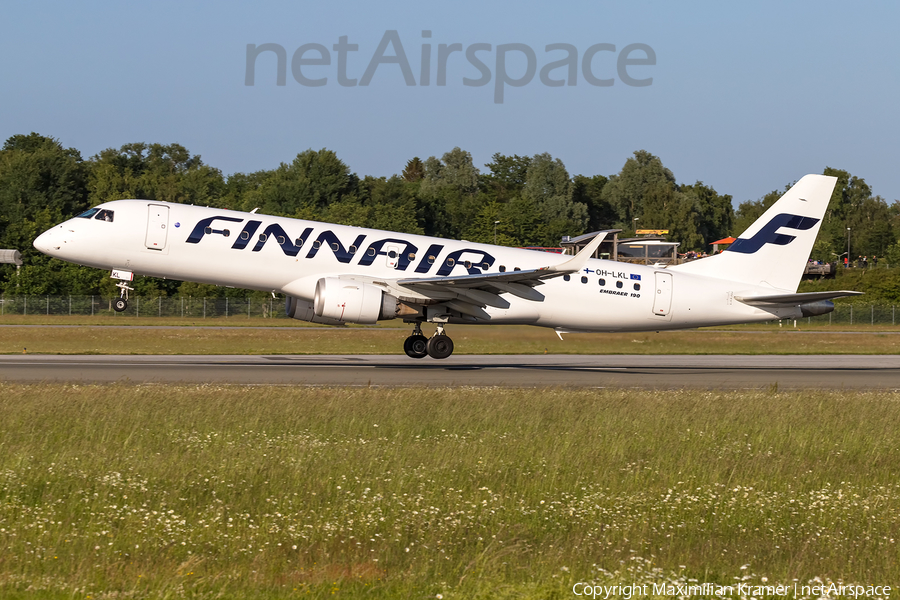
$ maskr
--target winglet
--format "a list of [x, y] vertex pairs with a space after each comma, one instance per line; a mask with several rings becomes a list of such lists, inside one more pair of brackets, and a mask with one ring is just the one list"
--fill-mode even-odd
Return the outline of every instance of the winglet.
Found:
[[592, 256], [599, 246], [604, 240], [609, 232], [607, 231], [600, 231], [583, 249], [570, 259], [562, 263], [547, 268], [546, 270], [553, 272], [557, 272], [570, 273], [580, 271]]

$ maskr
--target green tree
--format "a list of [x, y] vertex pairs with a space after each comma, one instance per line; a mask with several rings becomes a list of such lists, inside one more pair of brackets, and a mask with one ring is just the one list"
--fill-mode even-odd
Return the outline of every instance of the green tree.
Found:
[[433, 156], [424, 161], [424, 176], [419, 184], [419, 207], [426, 234], [457, 238], [471, 226], [483, 203], [478, 197], [479, 170], [474, 166], [470, 153], [457, 147], [443, 155], [440, 160]]
[[588, 220], [587, 231], [594, 231], [613, 228], [618, 219], [617, 211], [609, 202], [603, 199], [603, 189], [608, 181], [607, 177], [600, 175], [589, 177], [582, 175], [576, 175], [573, 179], [573, 201], [584, 204], [588, 210]]
[[818, 241], [814, 250], [814, 258], [825, 260], [833, 260], [846, 254], [849, 233], [850, 243], [851, 261], [860, 256], [885, 256], [897, 239], [897, 231], [894, 227], [894, 211], [881, 197], [873, 195], [870, 186], [861, 178], [855, 176], [844, 170], [827, 167], [823, 174], [837, 177], [837, 182], [822, 224]]
[[418, 221], [416, 194], [419, 186], [398, 176], [376, 178], [367, 176], [360, 183], [360, 192], [364, 205], [368, 207], [370, 212], [366, 226], [379, 229], [409, 233], [421, 234], [423, 230]]
[[32, 133], [28, 135], [16, 135], [9, 138], [0, 151], [0, 241], [4, 238], [5, 230], [10, 224], [26, 219], [33, 219], [38, 212], [49, 210], [52, 215], [60, 218], [72, 216], [87, 208], [86, 168], [78, 151], [71, 148], [66, 149], [55, 139]]
[[160, 144], [133, 143], [124, 145], [117, 150], [111, 148], [102, 151], [91, 159], [89, 184], [91, 205], [123, 198], [135, 198], [170, 202], [217, 206], [226, 189], [224, 178], [219, 170], [204, 164], [199, 155], [193, 155], [180, 144]]
[[255, 201], [260, 199], [259, 191], [266, 182], [272, 175], [274, 171], [263, 170], [251, 173], [234, 173], [228, 177], [225, 186], [224, 194], [220, 202], [221, 206], [225, 208], [250, 211], [261, 208]]
[[414, 157], [408, 161], [402, 173], [403, 180], [409, 182], [416, 182], [420, 181], [424, 178], [425, 172], [424, 164], [422, 162], [419, 157]]
[[507, 156], [496, 152], [492, 157], [492, 162], [485, 165], [491, 172], [481, 175], [481, 188], [497, 201], [503, 203], [507, 202], [514, 197], [520, 194], [525, 186], [528, 169], [531, 163], [531, 157], [522, 157], [517, 155]]
[[353, 200], [350, 196], [355, 196], [358, 179], [333, 151], [325, 149], [315, 151], [310, 149], [301, 153], [289, 164], [283, 163], [275, 170], [242, 177], [240, 182], [235, 182], [235, 187], [242, 185], [247, 186], [243, 195], [243, 208], [248, 211], [260, 206], [262, 213], [320, 220], [328, 207], [342, 201]]
[[14, 135], [7, 140], [0, 151], [0, 248], [12, 248], [21, 251], [25, 265], [17, 271], [13, 265], [0, 265], [0, 285], [8, 291], [18, 285], [19, 293], [53, 293], [64, 288], [71, 275], [61, 261], [53, 261], [33, 249], [32, 242], [38, 234], [63, 220], [83, 211], [88, 206], [87, 169], [78, 151], [72, 148], [65, 148], [55, 139], [32, 133], [27, 135]]
[[634, 151], [634, 156], [628, 159], [619, 174], [611, 176], [602, 191], [602, 199], [615, 209], [618, 215], [617, 226], [629, 230], [633, 228], [633, 219], [637, 217], [643, 225], [646, 220], [644, 206], [645, 197], [652, 192], [659, 199], [670, 193], [662, 190], [669, 187], [674, 192], [677, 188], [674, 175], [668, 168], [664, 167], [660, 159], [644, 150]]
[[[679, 190], [685, 197], [691, 207], [695, 233], [698, 237], [696, 249], [710, 250], [709, 245], [714, 241], [739, 233], [733, 231], [735, 218], [731, 195], [719, 195], [713, 188], [698, 181], [692, 185], [680, 185]], [[687, 247], [687, 240], [678, 236], [681, 243]], [[681, 226], [682, 220], [676, 219], [676, 227]]]
[[532, 203], [542, 218], [544, 225], [539, 241], [540, 246], [556, 246], [564, 235], [581, 235], [588, 221], [588, 211], [586, 205], [574, 201], [571, 181], [562, 161], [546, 153], [533, 156], [527, 171], [525, 184], [522, 190], [522, 197]]

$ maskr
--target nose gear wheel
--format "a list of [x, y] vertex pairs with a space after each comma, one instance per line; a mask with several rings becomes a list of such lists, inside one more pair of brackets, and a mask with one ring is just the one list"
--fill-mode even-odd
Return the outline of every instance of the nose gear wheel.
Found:
[[134, 288], [128, 286], [125, 281], [121, 281], [115, 285], [120, 289], [120, 297], [113, 302], [113, 309], [117, 312], [122, 312], [126, 310], [128, 305], [128, 292], [134, 290]]

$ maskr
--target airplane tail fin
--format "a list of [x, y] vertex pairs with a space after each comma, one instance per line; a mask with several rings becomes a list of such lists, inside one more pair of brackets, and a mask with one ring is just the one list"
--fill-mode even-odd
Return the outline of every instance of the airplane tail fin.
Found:
[[702, 275], [781, 290], [796, 291], [812, 249], [837, 180], [835, 177], [811, 174], [803, 177], [778, 200], [727, 249], [721, 254], [672, 267], [673, 271]]

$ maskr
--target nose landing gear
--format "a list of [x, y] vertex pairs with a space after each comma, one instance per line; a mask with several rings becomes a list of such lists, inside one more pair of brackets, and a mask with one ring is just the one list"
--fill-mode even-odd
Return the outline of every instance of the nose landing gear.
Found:
[[128, 292], [134, 290], [134, 288], [128, 286], [125, 281], [121, 281], [116, 285], [120, 290], [120, 297], [115, 300], [113, 304], [113, 307], [116, 312], [122, 312], [126, 310], [128, 305]]
[[404, 350], [407, 355], [412, 358], [419, 359], [423, 358], [427, 355], [435, 359], [443, 359], [448, 357], [452, 354], [454, 346], [452, 340], [445, 332], [442, 324], [438, 324], [435, 334], [430, 338], [426, 338], [422, 333], [421, 328], [421, 324], [417, 322], [412, 335], [407, 338], [404, 343]]

